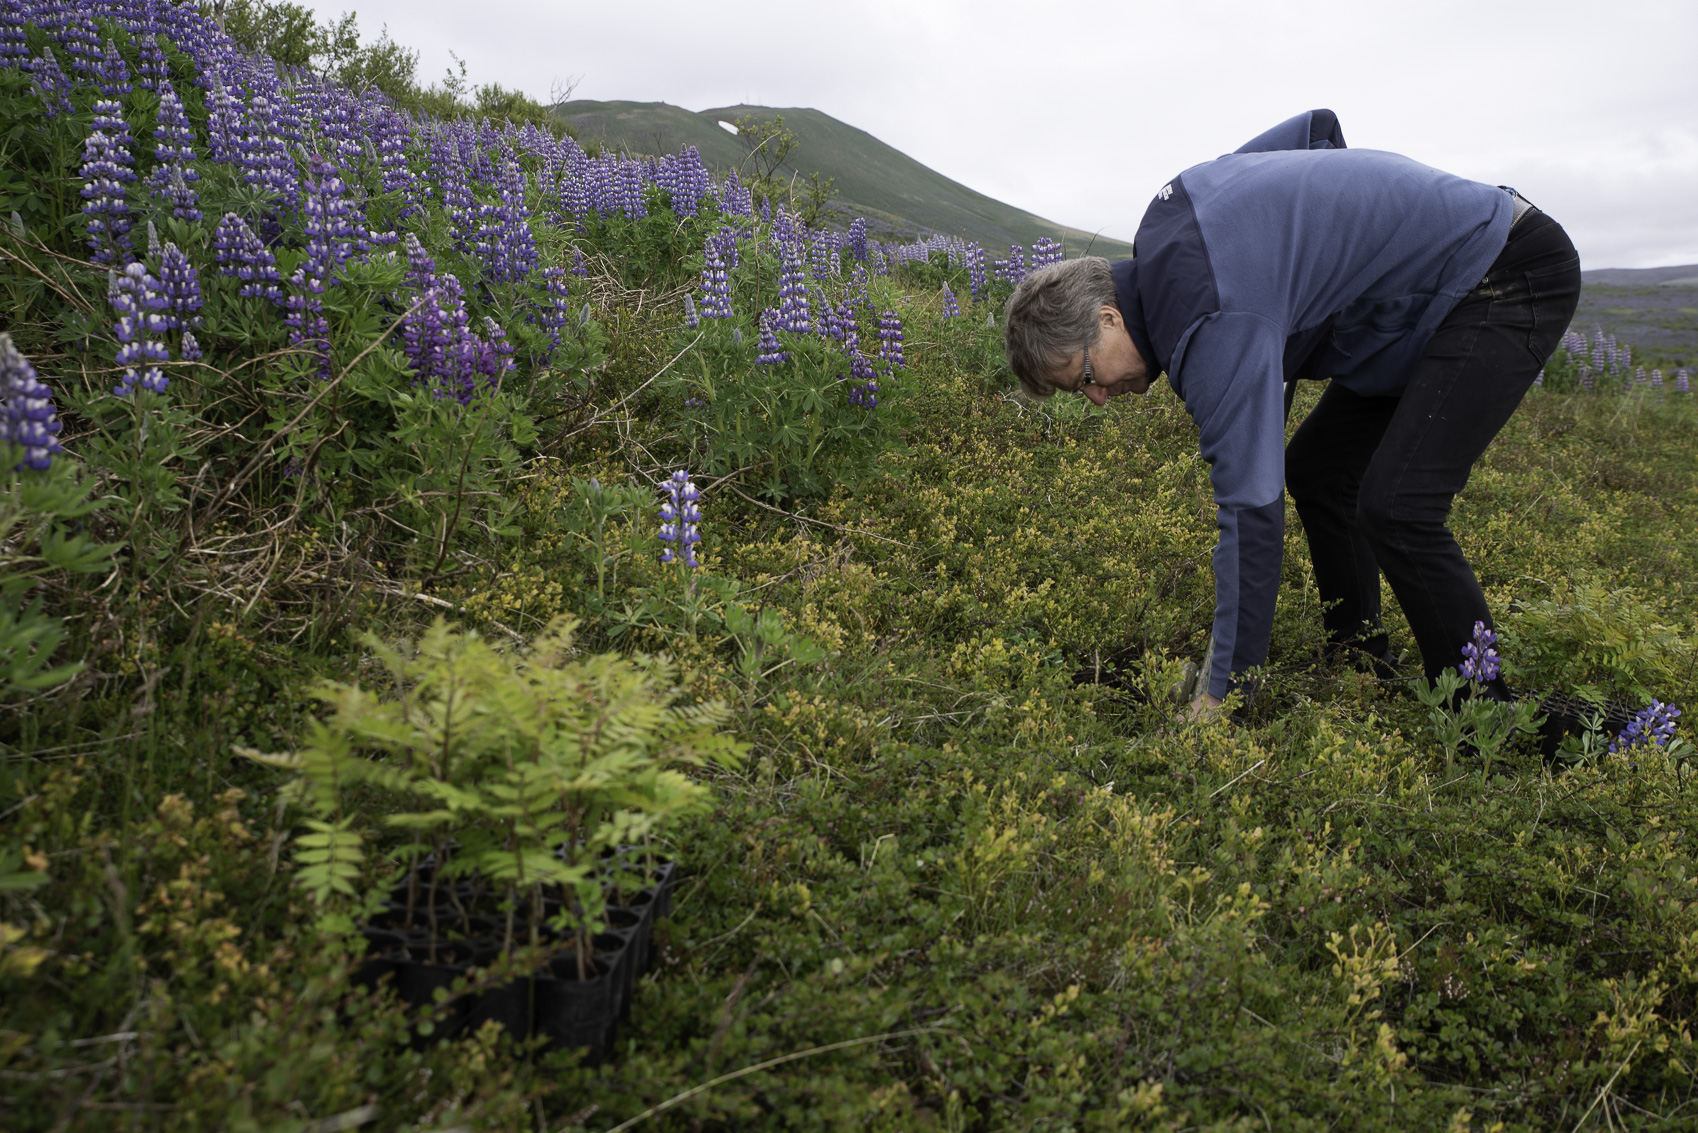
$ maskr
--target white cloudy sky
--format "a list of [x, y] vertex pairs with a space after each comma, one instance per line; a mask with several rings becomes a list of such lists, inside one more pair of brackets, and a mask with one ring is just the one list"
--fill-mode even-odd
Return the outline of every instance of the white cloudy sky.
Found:
[[1691, 0], [1538, 1], [1212, 0], [853, 0], [832, 4], [712, 0], [308, 0], [325, 16], [353, 8], [368, 39], [386, 24], [393, 38], [420, 51], [422, 77], [440, 76], [452, 50], [467, 62], [472, 82], [497, 81], [545, 100], [558, 82], [577, 76], [579, 99], [662, 100], [696, 110], [737, 103], [813, 107], [853, 124], [978, 191], [1068, 225], [1130, 240], [1150, 194], [1175, 172], [1233, 148], [1278, 120], [1320, 105], [1337, 110], [1350, 146], [1393, 150], [1476, 180], [1512, 184], [1566, 225], [1588, 267], [1647, 267], [1698, 262], [1698, 4]]

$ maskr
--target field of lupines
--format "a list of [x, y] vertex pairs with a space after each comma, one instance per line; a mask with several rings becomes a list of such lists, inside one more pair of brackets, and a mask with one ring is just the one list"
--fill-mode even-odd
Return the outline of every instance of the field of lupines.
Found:
[[[1458, 659], [1457, 687], [1503, 666], [1517, 684], [1649, 708], [1545, 758], [1517, 715], [1447, 710], [1443, 696], [1327, 663], [1296, 521], [1270, 663], [1256, 701], [1230, 720], [1182, 726], [1171, 696], [1212, 615], [1212, 505], [1184, 407], [1159, 389], [1140, 405], [1023, 404], [999, 359], [999, 302], [1021, 273], [1063, 254], [1050, 243], [998, 257], [957, 239], [881, 245], [860, 225], [816, 231], [685, 153], [646, 161], [596, 154], [532, 126], [428, 121], [242, 53], [192, 7], [9, 0], [0, 7], [0, 282], [8, 295], [0, 358], [10, 472], [0, 522], [0, 1122], [13, 1129], [1158, 1129], [1665, 1128], [1698, 1115], [1698, 878], [1690, 848], [1698, 818], [1676, 709], [1693, 697], [1698, 413], [1612, 340], [1572, 336], [1459, 499], [1454, 522], [1502, 618]], [[452, 860], [500, 882], [505, 955], [446, 1002], [537, 963], [541, 908], [570, 936], [602, 917], [596, 851], [633, 841], [680, 863], [676, 903], [609, 1058], [522, 1045], [498, 1028], [419, 1042], [434, 1017], [351, 981], [384, 894], [423, 862]]]

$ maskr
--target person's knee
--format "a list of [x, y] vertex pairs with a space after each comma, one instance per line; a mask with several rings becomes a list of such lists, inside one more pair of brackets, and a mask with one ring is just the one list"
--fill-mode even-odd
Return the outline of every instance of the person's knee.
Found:
[[1303, 503], [1319, 498], [1325, 492], [1325, 477], [1321, 476], [1307, 448], [1301, 445], [1295, 439], [1287, 448], [1285, 456], [1285, 483], [1287, 490], [1294, 502]]
[[1388, 493], [1371, 490], [1371, 486], [1365, 484], [1358, 497], [1356, 519], [1359, 530], [1373, 543], [1385, 542], [1399, 527], [1395, 514], [1394, 497]]

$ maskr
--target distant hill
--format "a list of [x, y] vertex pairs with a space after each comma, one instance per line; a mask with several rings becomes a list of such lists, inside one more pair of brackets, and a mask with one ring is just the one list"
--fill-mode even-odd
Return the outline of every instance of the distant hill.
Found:
[[1584, 270], [1582, 274], [1583, 284], [1588, 286], [1633, 287], [1658, 286], [1698, 287], [1698, 264], [1690, 265], [1641, 269], [1604, 269]]
[[1010, 244], [1029, 246], [1042, 235], [1061, 241], [1071, 256], [1086, 250], [1114, 259], [1131, 257], [1131, 246], [1063, 226], [984, 195], [934, 171], [868, 133], [814, 109], [739, 105], [695, 112], [664, 103], [576, 100], [555, 107], [585, 143], [593, 141], [622, 152], [659, 155], [694, 144], [708, 165], [718, 171], [738, 167], [747, 153], [735, 135], [720, 125], [749, 114], [764, 121], [779, 115], [800, 141], [785, 165], [804, 179], [813, 171], [835, 179], [835, 208], [851, 215], [862, 215], [885, 233], [912, 235], [934, 232], [977, 240], [994, 256], [1003, 255]]

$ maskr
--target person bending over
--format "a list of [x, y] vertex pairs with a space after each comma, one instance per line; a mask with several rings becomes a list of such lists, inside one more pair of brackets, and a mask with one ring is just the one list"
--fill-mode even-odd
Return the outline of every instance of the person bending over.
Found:
[[[1346, 148], [1335, 114], [1317, 110], [1291, 118], [1232, 153], [1192, 167], [1161, 186], [1141, 220], [1130, 261], [1085, 257], [1046, 266], [1023, 279], [1006, 304], [1005, 345], [1011, 366], [1027, 396], [1078, 391], [1097, 405], [1128, 393], [1142, 394], [1162, 372], [1196, 424], [1219, 511], [1213, 653], [1193, 711], [1213, 711], [1249, 668], [1265, 662], [1281, 568], [1285, 490], [1290, 492], [1307, 538], [1331, 648], [1352, 647], [1380, 668], [1390, 661], [1381, 617], [1379, 576], [1382, 569], [1411, 627], [1430, 681], [1456, 663], [1476, 621], [1494, 624], [1481, 587], [1446, 523], [1454, 499], [1559, 342], [1579, 301], [1580, 259], [1562, 227], [1511, 189], [1472, 182], [1389, 152]], [[1332, 380], [1286, 446], [1284, 428], [1296, 380]], [[1490, 694], [1508, 699], [1500, 676]]]

